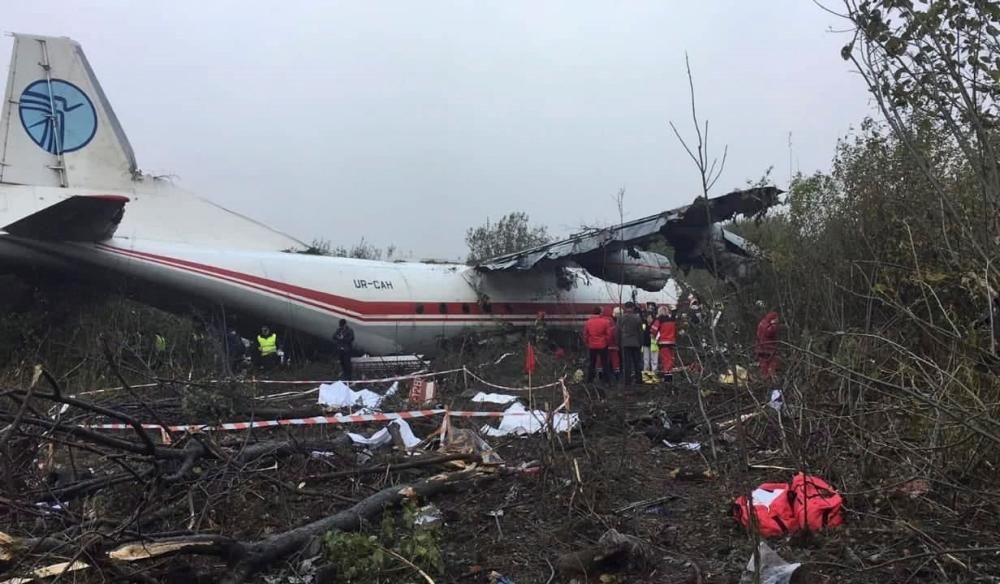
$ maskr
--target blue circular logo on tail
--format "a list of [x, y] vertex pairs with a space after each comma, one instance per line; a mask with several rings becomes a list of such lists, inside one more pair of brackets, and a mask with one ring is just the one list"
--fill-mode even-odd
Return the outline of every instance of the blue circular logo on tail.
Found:
[[20, 94], [19, 111], [22, 124], [28, 134], [37, 145], [52, 154], [60, 154], [76, 151], [87, 145], [95, 135], [97, 127], [96, 111], [91, 101], [85, 93], [74, 85], [66, 81], [55, 79], [34, 81]]

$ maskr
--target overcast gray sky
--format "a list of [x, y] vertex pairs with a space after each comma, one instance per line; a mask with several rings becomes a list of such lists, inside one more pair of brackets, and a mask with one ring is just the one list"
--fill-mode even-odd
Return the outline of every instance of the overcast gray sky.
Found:
[[[3, 0], [3, 30], [71, 37], [81, 42], [133, 145], [143, 170], [174, 175], [182, 186], [306, 241], [319, 237], [347, 245], [363, 238], [378, 245], [393, 244], [417, 257], [463, 257], [465, 228], [520, 209], [559, 235], [581, 226], [618, 220], [613, 195], [624, 186], [626, 215], [634, 218], [690, 202], [699, 191], [698, 175], [667, 125], [670, 119], [691, 134], [684, 52], [689, 52], [695, 78], [699, 114], [710, 120], [713, 146], [729, 145], [729, 160], [716, 195], [742, 185], [773, 165], [777, 185], [786, 186], [789, 172], [788, 133], [792, 133], [794, 167], [805, 172], [828, 168], [837, 140], [870, 111], [865, 88], [838, 54], [846, 39], [827, 30], [843, 24], [807, 0], [610, 2], [482, 2], [170, 1]], [[4, 79], [11, 42], [4, 38], [2, 63]]]

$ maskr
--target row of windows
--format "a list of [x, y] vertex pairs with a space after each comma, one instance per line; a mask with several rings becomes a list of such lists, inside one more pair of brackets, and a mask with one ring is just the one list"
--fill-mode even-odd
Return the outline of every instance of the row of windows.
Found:
[[[440, 303], [438, 306], [438, 310], [439, 314], [449, 314], [448, 304], [444, 303]], [[483, 313], [493, 313], [493, 305], [489, 303], [486, 303], [481, 305]], [[415, 304], [415, 310], [417, 314], [425, 314], [425, 305], [421, 303]], [[471, 314], [471, 306], [467, 303], [463, 303], [461, 306], [461, 312], [464, 314]], [[506, 313], [511, 315], [513, 312], [513, 306], [510, 304], [504, 304], [503, 306]]]

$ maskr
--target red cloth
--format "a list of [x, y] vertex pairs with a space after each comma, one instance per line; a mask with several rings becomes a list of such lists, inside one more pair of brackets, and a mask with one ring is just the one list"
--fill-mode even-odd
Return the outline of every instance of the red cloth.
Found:
[[[780, 492], [768, 505], [757, 502], [753, 504], [753, 512], [756, 517], [757, 529], [764, 538], [783, 536], [797, 531], [796, 520], [791, 502], [793, 498], [789, 497], [790, 484], [786, 483], [765, 483], [758, 486], [757, 490], [773, 493]], [[750, 529], [750, 511], [746, 496], [741, 496], [735, 500], [733, 512], [735, 520], [745, 528]]]
[[763, 355], [772, 355], [776, 353], [778, 348], [778, 325], [777, 320], [779, 316], [777, 312], [773, 311], [766, 314], [758, 323], [756, 334], [756, 343], [755, 350], [758, 356]]
[[667, 345], [661, 345], [658, 352], [659, 356], [659, 361], [660, 371], [665, 374], [669, 374], [672, 372], [674, 365], [674, 350], [673, 346]]
[[612, 335], [611, 319], [607, 317], [599, 314], [590, 317], [584, 325], [583, 334], [584, 341], [588, 349], [604, 349], [608, 348]]
[[621, 356], [619, 348], [609, 349], [610, 361], [612, 370], [617, 372], [621, 370]]
[[762, 379], [769, 380], [773, 378], [777, 371], [779, 360], [777, 353], [769, 356], [762, 355], [758, 355], [759, 374]]
[[[766, 483], [759, 486], [759, 490], [778, 494], [766, 505], [758, 501], [752, 505], [757, 521], [758, 529], [763, 537], [779, 537], [802, 530], [815, 531], [836, 527], [843, 523], [842, 510], [842, 497], [836, 490], [821, 478], [800, 473], [794, 477], [791, 483]], [[746, 495], [735, 499], [733, 511], [734, 517], [738, 523], [747, 528], [750, 524], [749, 516], [750, 511]]]
[[663, 319], [658, 318], [654, 322], [651, 328], [653, 337], [657, 339], [658, 344], [662, 347], [665, 345], [676, 345], [676, 321]]
[[528, 343], [525, 356], [525, 369], [528, 374], [533, 374], [536, 366], [535, 354], [532, 343]]
[[757, 326], [755, 351], [758, 359], [759, 373], [762, 379], [769, 380], [775, 375], [778, 365], [778, 338], [779, 326], [777, 320], [779, 316], [777, 312], [771, 311], [762, 318]]

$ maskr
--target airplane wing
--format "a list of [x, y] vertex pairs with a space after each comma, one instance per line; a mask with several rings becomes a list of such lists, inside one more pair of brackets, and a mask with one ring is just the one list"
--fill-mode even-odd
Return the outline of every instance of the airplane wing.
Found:
[[54, 241], [96, 242], [108, 239], [113, 235], [123, 216], [124, 206], [128, 201], [128, 197], [113, 195], [98, 195], [96, 196], [72, 196], [12, 223], [2, 228], [10, 235], [31, 239]]
[[[753, 256], [753, 246], [738, 236], [714, 225], [741, 215], [756, 215], [780, 203], [778, 196], [784, 191], [774, 187], [759, 187], [733, 192], [710, 199], [699, 198], [692, 204], [607, 228], [589, 230], [562, 240], [480, 262], [474, 267], [481, 272], [533, 270], [575, 262], [599, 278], [659, 290], [669, 276], [669, 265], [662, 256], [640, 250], [661, 237], [675, 249], [675, 262], [681, 266], [705, 268], [721, 277], [739, 279], [747, 276], [747, 260]], [[655, 270], [659, 276], [651, 276]]]

